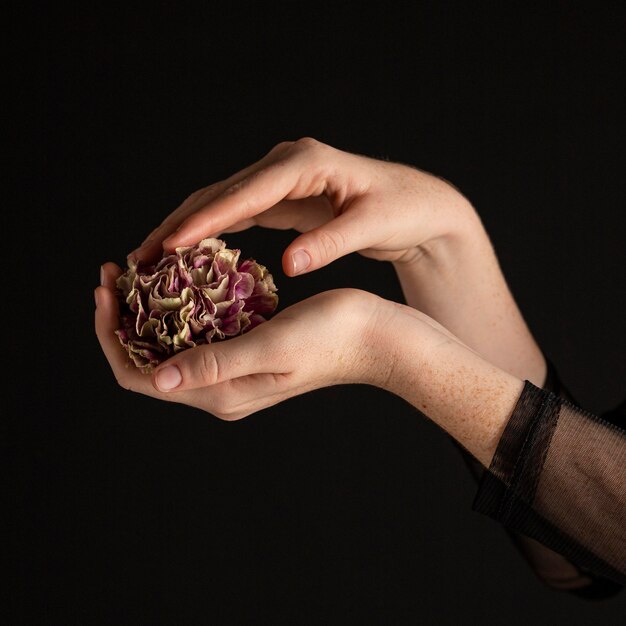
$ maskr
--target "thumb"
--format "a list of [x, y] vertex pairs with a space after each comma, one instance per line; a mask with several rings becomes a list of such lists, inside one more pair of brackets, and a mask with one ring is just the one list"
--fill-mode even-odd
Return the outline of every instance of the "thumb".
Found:
[[344, 213], [334, 219], [297, 237], [287, 248], [283, 255], [283, 269], [287, 275], [293, 276], [319, 269], [341, 257], [358, 250], [370, 247], [375, 241], [372, 237], [373, 229], [369, 228], [363, 219], [359, 220], [355, 214]]
[[153, 386], [160, 392], [183, 391], [214, 385], [231, 379], [253, 374], [274, 372], [274, 368], [271, 356], [272, 352], [262, 339], [265, 334], [260, 327], [251, 332], [228, 340], [198, 346], [192, 349], [187, 349], [168, 359], [156, 368], [152, 375]]

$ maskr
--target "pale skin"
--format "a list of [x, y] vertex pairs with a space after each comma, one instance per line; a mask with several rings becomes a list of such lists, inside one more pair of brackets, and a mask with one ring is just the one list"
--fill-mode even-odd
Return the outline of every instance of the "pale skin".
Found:
[[[334, 384], [365, 383], [383, 388], [404, 398], [444, 428], [484, 464], [488, 464], [522, 387], [521, 381], [494, 366], [464, 345], [432, 319], [406, 306], [384, 300], [364, 291], [345, 289], [323, 292], [286, 309], [251, 332], [218, 345], [204, 346], [173, 356], [150, 377], [130, 365], [113, 331], [118, 327], [118, 305], [112, 288], [120, 269], [110, 262], [104, 266], [104, 285], [96, 289], [96, 332], [119, 384], [124, 388], [164, 400], [179, 402], [202, 409], [224, 420], [240, 419], [296, 395]], [[178, 369], [175, 388], [166, 392], [158, 374], [167, 368]], [[165, 381], [172, 381], [171, 375], [168, 370]]]
[[272, 320], [235, 339], [178, 353], [148, 377], [128, 365], [126, 356], [113, 332], [118, 326], [118, 312], [113, 287], [120, 268], [108, 262], [103, 268], [103, 285], [96, 290], [96, 331], [119, 384], [134, 391], [198, 407], [223, 419], [239, 419], [288, 398], [324, 386], [347, 383], [369, 383], [399, 395], [442, 427], [486, 467], [489, 463], [526, 379], [541, 386], [547, 366], [509, 291], [484, 228], [470, 203], [446, 181], [410, 167], [346, 153], [308, 138], [278, 145], [259, 161], [226, 180], [195, 192], [159, 226], [133, 255], [143, 260], [155, 260], [166, 250], [255, 225], [302, 232], [284, 251], [283, 267], [289, 277], [317, 269], [350, 252], [393, 263], [409, 306], [387, 301], [365, 292], [351, 289], [324, 292], [280, 312]]

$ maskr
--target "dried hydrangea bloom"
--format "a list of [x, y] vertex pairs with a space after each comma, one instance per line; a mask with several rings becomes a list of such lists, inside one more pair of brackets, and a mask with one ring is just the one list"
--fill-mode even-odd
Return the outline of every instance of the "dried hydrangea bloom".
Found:
[[174, 254], [164, 257], [154, 266], [142, 267], [129, 260], [129, 269], [116, 280], [121, 307], [121, 327], [116, 333], [135, 365], [146, 373], [172, 355], [182, 350], [245, 333], [264, 321], [277, 308], [278, 298], [272, 276], [265, 267], [252, 260], [246, 260], [238, 264], [240, 251], [226, 248], [224, 240], [205, 239], [195, 246], [177, 248]]

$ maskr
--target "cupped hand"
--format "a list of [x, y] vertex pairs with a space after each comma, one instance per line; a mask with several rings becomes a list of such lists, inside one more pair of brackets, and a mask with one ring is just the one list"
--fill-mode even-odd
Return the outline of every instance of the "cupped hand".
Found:
[[238, 419], [288, 398], [314, 389], [335, 384], [360, 382], [378, 384], [386, 369], [383, 365], [386, 349], [375, 341], [376, 329], [387, 325], [386, 318], [393, 314], [393, 305], [369, 293], [352, 289], [340, 289], [321, 293], [288, 308], [242, 336], [184, 351], [163, 362], [152, 375], [143, 374], [131, 364], [114, 331], [120, 327], [115, 282], [122, 270], [112, 262], [103, 266], [103, 286], [96, 288], [97, 304], [95, 322], [97, 336], [117, 380], [122, 387], [160, 399], [182, 403], [202, 409], [224, 419]]
[[523, 384], [520, 380], [487, 362], [439, 324], [419, 311], [359, 290], [343, 289], [324, 292], [292, 306], [245, 334], [228, 340], [185, 350], [163, 362], [149, 377], [131, 364], [115, 333], [119, 325], [118, 301], [114, 292], [115, 280], [122, 270], [110, 262], [103, 269], [103, 286], [96, 288], [96, 332], [103, 350], [120, 385], [129, 390], [199, 408], [225, 420], [236, 420], [300, 394], [330, 385], [350, 383], [365, 383], [383, 388], [401, 397], [426, 414], [487, 466]]
[[205, 237], [243, 230], [255, 225], [278, 229], [294, 229], [302, 233], [284, 250], [283, 267], [286, 274], [292, 276], [319, 268], [346, 254], [356, 251], [371, 258], [402, 263], [412, 261], [431, 249], [437, 242], [463, 232], [476, 221], [474, 213], [466, 199], [442, 179], [408, 166], [344, 152], [310, 138], [278, 144], [262, 159], [225, 180], [196, 191], [162, 222], [132, 254], [140, 260], [153, 261], [160, 258], [163, 250], [172, 251], [175, 247], [194, 244]]

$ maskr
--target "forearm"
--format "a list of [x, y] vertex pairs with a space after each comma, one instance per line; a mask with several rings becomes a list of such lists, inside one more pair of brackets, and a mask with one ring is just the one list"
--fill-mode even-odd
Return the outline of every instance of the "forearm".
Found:
[[403, 398], [439, 426], [485, 468], [474, 508], [503, 523], [540, 578], [550, 586], [602, 598], [615, 593], [616, 586], [603, 580], [622, 581], [625, 546], [622, 534], [624, 502], [621, 474], [625, 452], [623, 432], [599, 420], [495, 366], [416, 311], [397, 304], [397, 314], [380, 334], [377, 345], [385, 347], [379, 354], [382, 386]]
[[[503, 277], [495, 253], [482, 226], [476, 219], [476, 225], [435, 249], [435, 254], [421, 256], [414, 264], [396, 264], [395, 268], [403, 289], [407, 303], [411, 306], [422, 310], [439, 321], [495, 365], [521, 379], [526, 379], [542, 387], [546, 376], [545, 360], [524, 321]], [[509, 531], [513, 541], [541, 580], [555, 589], [579, 589], [589, 584], [590, 580], [565, 558], [529, 537]], [[490, 447], [485, 458], [493, 456], [493, 451]]]
[[521, 379], [527, 379], [540, 386], [545, 379], [546, 369], [545, 361], [522, 316], [507, 285], [491, 243], [477, 215], [464, 199], [451, 190], [450, 203], [467, 203], [462, 212], [467, 220], [459, 227], [456, 223], [449, 236], [440, 238], [422, 247], [413, 261], [394, 264], [407, 304], [434, 318], [491, 363]]
[[388, 356], [387, 376], [383, 386], [404, 399], [430, 418], [466, 449], [484, 466], [488, 467], [501, 436], [523, 387], [522, 380], [490, 363], [474, 351], [436, 331], [424, 333], [424, 325], [417, 312], [413, 313], [408, 307], [402, 307], [402, 311], [395, 322], [388, 338], [383, 338], [384, 344], [394, 346]]

